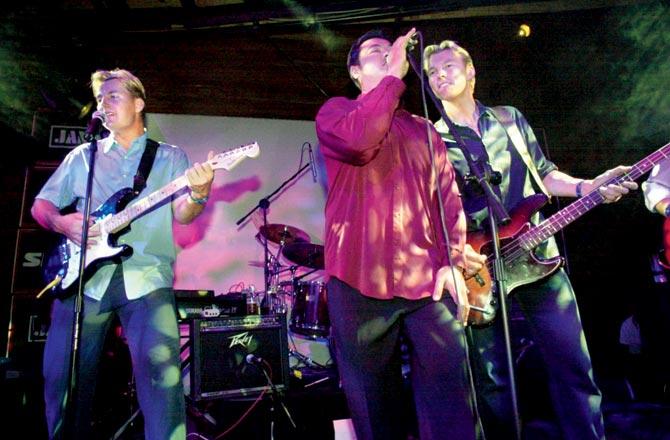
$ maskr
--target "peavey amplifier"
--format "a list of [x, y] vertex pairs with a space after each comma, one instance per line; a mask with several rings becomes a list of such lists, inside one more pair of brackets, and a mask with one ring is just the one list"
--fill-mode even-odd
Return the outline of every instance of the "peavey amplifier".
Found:
[[287, 336], [286, 315], [252, 315], [214, 319], [193, 319], [190, 328], [190, 397], [196, 401], [210, 399], [256, 395], [262, 391], [272, 389], [262, 369], [266, 369], [267, 374], [278, 391], [286, 389], [288, 385], [289, 370]]

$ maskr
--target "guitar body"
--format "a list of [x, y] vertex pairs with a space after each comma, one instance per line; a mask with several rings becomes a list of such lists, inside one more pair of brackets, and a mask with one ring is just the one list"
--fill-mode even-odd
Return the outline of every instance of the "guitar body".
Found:
[[[508, 296], [514, 288], [534, 282], [550, 275], [557, 271], [563, 265], [563, 259], [559, 257], [543, 260], [538, 259], [532, 252], [533, 249], [525, 249], [520, 246], [513, 259], [503, 259], [507, 284]], [[470, 324], [477, 326], [484, 326], [490, 324], [494, 318], [498, 305], [494, 294], [495, 290], [491, 274], [486, 265], [478, 274], [465, 280], [469, 291], [468, 295], [470, 304], [484, 308], [489, 313], [484, 313], [477, 311], [471, 311], [468, 320]], [[499, 228], [501, 250], [508, 246], [520, 236], [531, 228], [530, 219], [548, 200], [544, 195], [535, 195], [522, 200], [510, 213], [511, 222]], [[468, 235], [468, 242], [476, 252], [488, 256], [490, 261], [493, 257], [493, 244], [490, 234], [482, 232], [476, 232]]]
[[[79, 277], [81, 254], [80, 246], [68, 239], [64, 238], [47, 256], [43, 270], [45, 279], [48, 283], [57, 276], [61, 277], [62, 281], [51, 290], [51, 297], [64, 298], [74, 293], [73, 285]], [[117, 233], [111, 234], [107, 233], [104, 228], [101, 228], [101, 235], [97, 237], [93, 246], [87, 249], [84, 276], [85, 281], [97, 270], [100, 263], [131, 250], [127, 245], [117, 246], [116, 241], [123, 232], [127, 231], [128, 227]], [[90, 215], [96, 219], [96, 224], [100, 223], [110, 216], [124, 209], [127, 204], [133, 199], [133, 190], [129, 188], [124, 188], [113, 195]]]

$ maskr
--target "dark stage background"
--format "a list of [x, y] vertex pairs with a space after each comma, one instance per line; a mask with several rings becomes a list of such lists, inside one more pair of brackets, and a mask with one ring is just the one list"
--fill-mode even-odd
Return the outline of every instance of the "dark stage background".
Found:
[[[345, 70], [346, 53], [353, 39], [370, 28], [382, 27], [397, 35], [414, 25], [422, 32], [426, 45], [450, 37], [470, 50], [477, 72], [476, 96], [488, 105], [510, 104], [519, 108], [536, 130], [546, 152], [559, 167], [577, 177], [590, 178], [615, 165], [634, 163], [670, 141], [670, 32], [670, 8], [663, 2], [470, 2], [424, 2], [423, 10], [407, 2], [357, 2], [355, 10], [382, 11], [375, 15], [353, 14], [353, 2], [303, 3], [303, 9], [295, 2], [245, 2], [239, 7], [198, 7], [199, 2], [165, 2], [163, 7], [135, 9], [131, 6], [158, 2], [90, 2], [96, 8], [78, 10], [75, 5], [89, 2], [27, 2], [9, 2], [0, 7], [0, 143], [5, 153], [0, 165], [3, 193], [0, 204], [0, 345], [4, 351], [11, 298], [12, 270], [26, 167], [40, 160], [59, 159], [64, 153], [49, 151], [44, 134], [49, 123], [57, 119], [85, 125], [88, 115], [80, 119], [81, 108], [92, 100], [87, 84], [90, 73], [97, 68], [125, 67], [139, 76], [148, 90], [148, 112], [311, 120], [327, 97], [355, 93]], [[658, 303], [669, 295], [667, 286], [654, 284], [648, 260], [663, 247], [661, 230], [663, 219], [646, 211], [640, 191], [613, 205], [597, 207], [558, 236], [566, 250], [570, 274], [578, 297], [596, 374], [604, 389], [624, 372], [623, 351], [618, 342], [620, 323], [636, 309], [649, 324], [670, 320], [669, 312]], [[418, 80], [409, 74], [406, 104], [411, 111], [422, 114]], [[531, 36], [522, 39], [516, 33], [523, 22], [531, 27]], [[349, 8], [349, 14], [327, 14], [329, 6], [334, 11]], [[548, 212], [570, 201], [556, 200]]]

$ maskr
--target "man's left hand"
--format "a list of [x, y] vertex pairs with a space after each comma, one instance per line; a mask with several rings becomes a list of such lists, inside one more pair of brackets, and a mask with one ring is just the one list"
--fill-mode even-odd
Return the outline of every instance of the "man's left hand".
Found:
[[589, 192], [597, 187], [604, 199], [604, 203], [611, 203], [619, 201], [621, 197], [629, 193], [630, 190], [638, 190], [638, 185], [635, 181], [625, 180], [618, 184], [604, 184], [615, 177], [622, 175], [630, 171], [631, 167], [620, 165], [607, 171], [596, 177], [588, 187]]
[[434, 291], [432, 297], [433, 301], [439, 301], [442, 297], [444, 291], [447, 290], [452, 297], [457, 306], [457, 319], [465, 326], [467, 322], [470, 310], [470, 306], [467, 295], [468, 291], [462, 271], [459, 267], [451, 266], [443, 266], [438, 271], [435, 278], [435, 282]]
[[[188, 180], [188, 185], [194, 197], [201, 198], [208, 197], [214, 177], [214, 171], [209, 163], [205, 162], [206, 163], [196, 163], [186, 171], [186, 176]], [[208, 154], [208, 160], [212, 159], [215, 155], [211, 150]]]

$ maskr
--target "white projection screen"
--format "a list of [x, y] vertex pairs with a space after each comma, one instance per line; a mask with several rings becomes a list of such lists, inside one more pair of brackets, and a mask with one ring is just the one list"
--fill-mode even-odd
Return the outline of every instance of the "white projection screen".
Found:
[[[260, 291], [264, 290], [264, 248], [255, 237], [258, 232], [256, 223], [261, 220], [261, 216], [253, 221], [251, 217], [238, 226], [236, 222], [298, 171], [304, 143], [311, 144], [316, 154], [316, 136], [313, 121], [305, 121], [164, 114], [148, 114], [148, 133], [151, 138], [184, 148], [192, 163], [206, 160], [208, 151], [219, 152], [256, 141], [260, 147], [260, 155], [256, 158], [247, 158], [230, 171], [217, 170], [209, 202], [204, 212], [190, 225], [175, 224], [174, 231], [178, 254], [175, 270], [175, 289], [213, 290], [217, 295], [253, 286]], [[319, 167], [316, 183], [308, 167], [291, 183], [270, 199], [271, 203], [267, 216], [268, 223], [288, 225], [306, 232], [314, 244], [323, 244], [323, 235], [325, 192], [325, 176]], [[304, 280], [319, 280], [323, 275], [321, 270], [306, 275]], [[293, 263], [280, 255], [280, 264], [288, 267]], [[284, 270], [280, 280], [290, 280], [290, 270]], [[300, 267], [295, 275], [305, 274], [312, 269]], [[305, 146], [303, 156], [303, 166], [310, 160]], [[276, 255], [278, 246], [271, 243], [270, 252]]]

